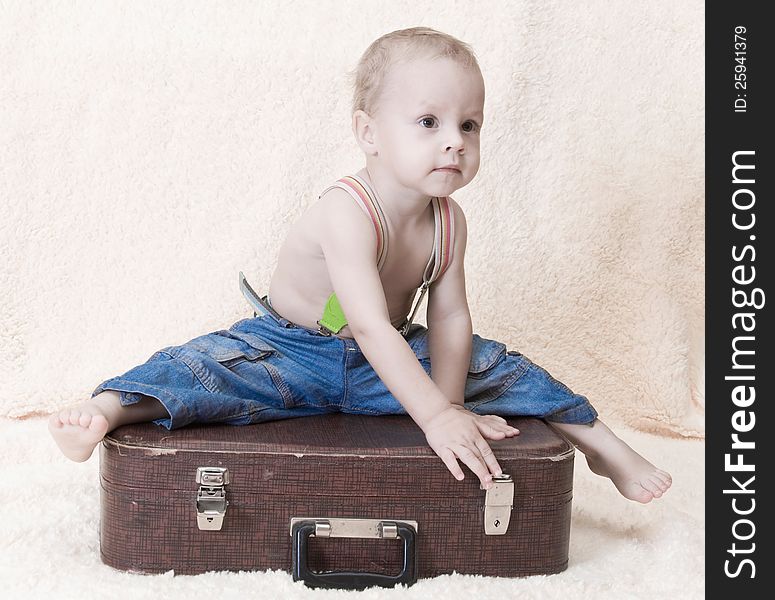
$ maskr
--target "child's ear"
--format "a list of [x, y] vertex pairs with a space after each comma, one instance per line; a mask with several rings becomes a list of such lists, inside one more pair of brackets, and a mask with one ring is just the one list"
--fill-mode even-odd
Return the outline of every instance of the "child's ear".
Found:
[[352, 120], [352, 128], [357, 142], [361, 149], [368, 155], [377, 156], [377, 151], [375, 133], [375, 123], [371, 116], [362, 110], [358, 110], [353, 113]]

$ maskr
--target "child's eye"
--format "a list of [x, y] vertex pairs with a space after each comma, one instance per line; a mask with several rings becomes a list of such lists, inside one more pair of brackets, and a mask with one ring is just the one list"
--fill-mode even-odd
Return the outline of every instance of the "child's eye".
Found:
[[419, 122], [423, 128], [432, 128], [436, 125], [436, 121], [435, 117], [430, 116], [426, 116], [426, 117], [421, 118]]
[[463, 131], [467, 133], [472, 132], [474, 132], [478, 130], [479, 126], [475, 121], [470, 121], [470, 120], [463, 123], [462, 126]]

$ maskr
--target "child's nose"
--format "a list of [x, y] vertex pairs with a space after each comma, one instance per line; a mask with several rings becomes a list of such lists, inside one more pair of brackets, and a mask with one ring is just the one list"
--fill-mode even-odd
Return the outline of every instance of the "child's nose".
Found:
[[446, 136], [445, 152], [454, 151], [463, 152], [464, 148], [464, 141], [462, 136], [459, 131], [455, 130], [455, 131], [449, 133], [447, 137]]
[[461, 141], [453, 143], [448, 143], [448, 144], [445, 149], [446, 152], [452, 151], [461, 152], [461, 154], [464, 150], [464, 145], [462, 141], [461, 139]]

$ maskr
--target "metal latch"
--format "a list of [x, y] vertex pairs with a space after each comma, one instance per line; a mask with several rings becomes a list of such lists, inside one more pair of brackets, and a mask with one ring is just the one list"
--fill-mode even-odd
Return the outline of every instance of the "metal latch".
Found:
[[506, 533], [509, 523], [513, 505], [514, 489], [514, 483], [510, 475], [504, 474], [499, 475], [493, 475], [492, 487], [486, 491], [485, 499], [484, 522], [485, 535], [502, 535]]
[[200, 530], [221, 530], [227, 507], [229, 503], [226, 499], [225, 486], [230, 483], [228, 469], [217, 467], [197, 467], [196, 483], [200, 484], [197, 495], [196, 505], [197, 511], [197, 525]]

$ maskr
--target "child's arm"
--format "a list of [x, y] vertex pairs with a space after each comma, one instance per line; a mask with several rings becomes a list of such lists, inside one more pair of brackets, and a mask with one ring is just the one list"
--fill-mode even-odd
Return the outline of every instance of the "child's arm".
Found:
[[486, 486], [490, 472], [501, 473], [500, 467], [482, 435], [483, 430], [493, 439], [502, 439], [510, 429], [500, 417], [475, 415], [452, 403], [427, 375], [403, 337], [391, 324], [384, 293], [376, 266], [376, 237], [369, 219], [344, 191], [333, 189], [323, 197], [320, 204], [320, 241], [332, 285], [354, 336], [361, 350], [385, 385], [425, 433], [429, 443], [454, 475], [461, 479], [463, 474], [455, 458], [462, 460]]
[[442, 276], [429, 288], [427, 316], [429, 334], [429, 346], [432, 369], [432, 379], [451, 403], [463, 406], [465, 385], [471, 358], [472, 344], [472, 324], [466, 294], [464, 267], [464, 258], [467, 240], [467, 227], [465, 215], [456, 202], [450, 198], [450, 203], [454, 211], [455, 229], [453, 260]]
[[[478, 430], [474, 436], [474, 444], [488, 464], [498, 464], [484, 438], [499, 439], [519, 433], [517, 429], [509, 426], [503, 418], [493, 415], [475, 415], [464, 410], [465, 387], [471, 359], [472, 345], [472, 324], [467, 302], [464, 269], [464, 260], [467, 241], [467, 223], [462, 209], [450, 198], [450, 202], [455, 214], [455, 236], [452, 262], [441, 277], [429, 289], [428, 313], [429, 346], [433, 380], [451, 402], [453, 407], [468, 415]], [[450, 436], [451, 426], [443, 421], [446, 417], [442, 416], [426, 427], [426, 435], [432, 447], [444, 458], [437, 448], [454, 448], [454, 436]], [[457, 476], [463, 474], [453, 459], [445, 461], [453, 474]], [[498, 466], [492, 473], [501, 473]]]
[[371, 222], [346, 192], [335, 188], [321, 198], [321, 226], [320, 241], [331, 282], [351, 330], [361, 350], [385, 385], [419, 425], [450, 406], [449, 402], [427, 375], [403, 337], [391, 324], [384, 292], [376, 265], [376, 236]]

